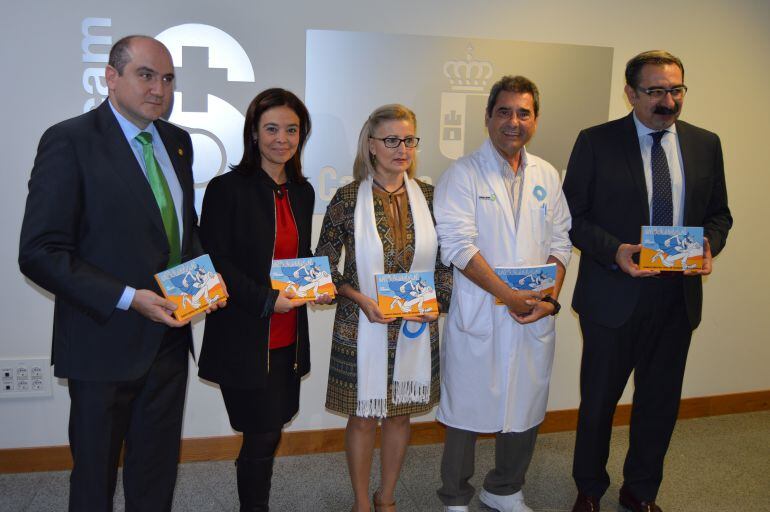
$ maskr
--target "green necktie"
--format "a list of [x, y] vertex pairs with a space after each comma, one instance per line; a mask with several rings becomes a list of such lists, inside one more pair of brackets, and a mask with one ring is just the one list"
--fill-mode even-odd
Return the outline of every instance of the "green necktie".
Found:
[[164, 227], [170, 245], [170, 254], [167, 268], [173, 267], [181, 263], [180, 239], [178, 219], [169, 187], [158, 162], [155, 157], [152, 144], [152, 134], [145, 132], [140, 132], [135, 139], [141, 143], [147, 176], [152, 191], [160, 210]]

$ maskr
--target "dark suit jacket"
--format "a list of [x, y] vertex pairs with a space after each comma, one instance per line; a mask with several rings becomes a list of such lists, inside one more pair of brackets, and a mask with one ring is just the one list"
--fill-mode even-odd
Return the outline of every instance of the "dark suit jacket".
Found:
[[[133, 310], [123, 311], [115, 307], [126, 285], [139, 289], [159, 290], [153, 276], [166, 268], [169, 250], [160, 212], [148, 182], [108, 104], [106, 100], [97, 109], [50, 127], [42, 136], [29, 183], [29, 191], [21, 232], [19, 262], [22, 273], [55, 296], [53, 358], [56, 376], [95, 381], [114, 381], [136, 379], [148, 370], [157, 352], [167, 327], [146, 319]], [[159, 119], [155, 123], [175, 170], [183, 192], [183, 226], [182, 261], [200, 254], [193, 199], [192, 148], [190, 137], [185, 131]]]
[[[268, 355], [270, 318], [278, 292], [272, 289], [269, 274], [272, 261], [276, 230], [274, 192], [276, 185], [262, 170], [250, 174], [232, 171], [215, 178], [208, 184], [204, 199], [201, 221], [201, 242], [228, 286], [228, 307], [217, 311], [207, 317], [199, 364], [199, 377], [225, 386], [244, 388], [260, 388], [266, 386], [269, 360]], [[289, 182], [287, 186], [290, 205], [298, 233], [298, 257], [312, 257], [310, 246], [315, 194], [308, 181], [301, 184]], [[300, 376], [309, 372], [310, 364], [307, 306], [297, 308], [297, 342], [295, 354], [296, 371]]]
[[[563, 188], [572, 216], [571, 240], [581, 252], [580, 265], [572, 305], [579, 314], [598, 324], [613, 328], [619, 327], [628, 319], [638, 300], [641, 279], [633, 278], [619, 269], [615, 263], [615, 255], [620, 243], [639, 244], [641, 225], [649, 225], [649, 208], [640, 148], [633, 118], [629, 116], [584, 130], [579, 134], [569, 161]], [[732, 221], [727, 201], [721, 144], [718, 135], [678, 120], [676, 126], [680, 146], [685, 176], [684, 226], [704, 226], [704, 235], [709, 239], [712, 255], [716, 256], [723, 249]], [[691, 327], [695, 329], [701, 321], [702, 289], [700, 276], [684, 277], [684, 298]]]

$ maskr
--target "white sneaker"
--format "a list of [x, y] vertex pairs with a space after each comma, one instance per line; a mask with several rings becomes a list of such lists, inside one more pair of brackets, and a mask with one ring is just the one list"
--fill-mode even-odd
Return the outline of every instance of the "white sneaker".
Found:
[[523, 493], [521, 490], [513, 495], [503, 496], [493, 494], [483, 489], [482, 489], [479, 495], [479, 498], [482, 503], [488, 507], [498, 511], [499, 512], [532, 512], [534, 511], [525, 504]]
[[444, 512], [468, 512], [470, 507], [466, 506], [461, 506], [463, 505], [457, 506], [458, 505], [454, 506], [445, 506], [444, 508]]

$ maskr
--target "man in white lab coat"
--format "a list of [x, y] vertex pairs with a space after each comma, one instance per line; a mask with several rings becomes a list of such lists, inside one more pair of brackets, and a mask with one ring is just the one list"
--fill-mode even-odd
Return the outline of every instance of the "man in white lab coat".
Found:
[[[448, 427], [441, 467], [442, 486], [437, 492], [447, 511], [466, 511], [475, 491], [468, 481], [473, 474], [475, 442], [478, 433], [496, 433], [496, 463], [486, 476], [479, 500], [501, 512], [532, 512], [525, 504], [521, 489], [534, 449], [537, 429], [545, 414], [555, 344], [554, 316], [560, 308], [557, 299], [572, 250], [568, 234], [572, 222], [557, 171], [547, 162], [527, 152], [524, 146], [536, 132], [540, 96], [534, 83], [522, 76], [505, 76], [490, 90], [485, 119], [490, 138], [476, 151], [456, 161], [441, 178], [435, 190], [434, 209], [443, 263], [454, 265], [454, 284], [451, 304], [445, 326], [441, 360], [442, 368], [441, 397], [437, 418]], [[494, 268], [539, 265], [555, 262], [557, 269], [554, 293], [544, 296], [535, 291], [514, 291], [495, 274]], [[497, 296], [505, 305], [494, 304]]]

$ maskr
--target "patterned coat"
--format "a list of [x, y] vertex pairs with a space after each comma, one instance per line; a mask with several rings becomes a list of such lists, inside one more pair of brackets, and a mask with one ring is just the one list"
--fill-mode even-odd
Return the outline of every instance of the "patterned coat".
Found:
[[[326, 405], [328, 409], [347, 415], [355, 415], [357, 400], [357, 339], [359, 307], [347, 297], [338, 296], [333, 332]], [[337, 287], [347, 284], [359, 291], [359, 278], [356, 268], [354, 229], [354, 218], [359, 182], [355, 181], [339, 189], [327, 207], [315, 256], [329, 256], [334, 282]], [[426, 413], [438, 402], [440, 385], [439, 380], [439, 343], [438, 322], [430, 322], [431, 366], [431, 387], [429, 404], [402, 404], [397, 406], [392, 403], [392, 379], [398, 335], [402, 321], [398, 320], [388, 325], [388, 416]], [[406, 235], [404, 247], [395, 247], [395, 238], [387, 219], [382, 198], [375, 194], [373, 199], [377, 229], [383, 245], [385, 273], [408, 272], [414, 255], [414, 224], [410, 208], [406, 218]], [[451, 269], [443, 265], [437, 255], [435, 281], [440, 311], [447, 311], [451, 297], [452, 281]], [[433, 186], [417, 181], [428, 203], [432, 214]], [[343, 247], [345, 252], [344, 270], [341, 274], [338, 269]]]

